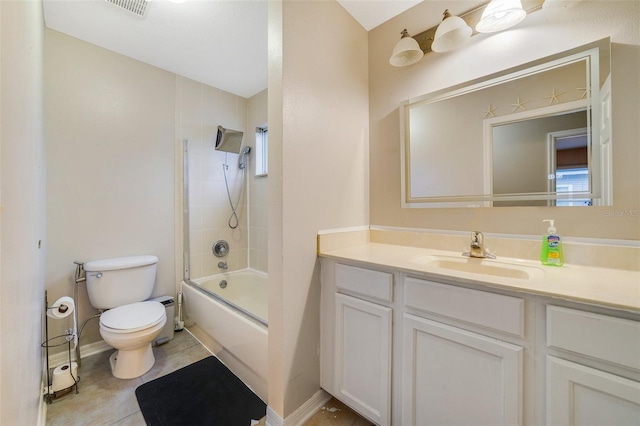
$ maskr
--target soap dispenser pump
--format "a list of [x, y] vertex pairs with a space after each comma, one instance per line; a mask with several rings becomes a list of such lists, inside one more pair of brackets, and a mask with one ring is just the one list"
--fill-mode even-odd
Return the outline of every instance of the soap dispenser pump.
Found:
[[543, 222], [549, 222], [549, 226], [547, 230], [547, 234], [542, 236], [542, 244], [540, 258], [542, 264], [552, 266], [562, 266], [564, 262], [562, 248], [562, 238], [557, 234], [557, 230], [555, 226], [555, 222], [552, 218], [547, 220], [543, 220]]

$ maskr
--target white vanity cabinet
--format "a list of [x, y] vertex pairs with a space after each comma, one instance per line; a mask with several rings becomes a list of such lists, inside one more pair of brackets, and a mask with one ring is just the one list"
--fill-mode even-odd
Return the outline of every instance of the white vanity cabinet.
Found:
[[484, 284], [381, 266], [330, 258], [322, 258], [321, 345], [321, 384], [323, 388], [378, 425], [411, 426], [446, 425], [640, 425], [640, 315], [634, 310], [625, 311], [527, 292], [492, 287]]
[[391, 402], [392, 322], [392, 313], [393, 275], [386, 272], [375, 271], [341, 264], [331, 265], [334, 279], [329, 293], [323, 287], [323, 341], [329, 342], [322, 347], [322, 384], [323, 388], [366, 417], [380, 425], [390, 425]]
[[[640, 372], [640, 322], [622, 318], [558, 306], [548, 305], [546, 311], [547, 322], [546, 345], [550, 353], [546, 354], [546, 417], [548, 425], [640, 425], [640, 382], [629, 378], [637, 377]], [[595, 364], [591, 366], [583, 364]]]
[[[517, 425], [522, 423], [523, 369], [523, 347], [464, 329], [464, 323], [460, 326], [454, 326], [441, 322], [449, 320], [465, 322], [507, 334], [521, 335], [523, 331], [524, 313], [524, 300], [513, 297], [407, 277], [404, 281], [405, 312], [403, 322], [402, 355], [402, 425]], [[428, 319], [427, 315], [439, 320]]]

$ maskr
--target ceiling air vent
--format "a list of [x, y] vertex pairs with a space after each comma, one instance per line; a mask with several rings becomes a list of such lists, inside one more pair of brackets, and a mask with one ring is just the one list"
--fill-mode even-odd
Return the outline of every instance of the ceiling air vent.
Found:
[[144, 16], [148, 2], [148, 0], [106, 0], [106, 1], [122, 8], [141, 17]]

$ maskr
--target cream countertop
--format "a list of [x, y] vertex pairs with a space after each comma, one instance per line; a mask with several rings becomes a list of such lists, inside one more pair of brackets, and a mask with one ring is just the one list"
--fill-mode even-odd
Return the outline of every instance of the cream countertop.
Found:
[[[379, 267], [420, 275], [426, 278], [453, 280], [458, 282], [529, 293], [636, 312], [640, 312], [640, 272], [627, 270], [567, 264], [560, 267], [546, 266], [534, 261], [500, 257], [496, 259], [471, 259], [463, 257], [462, 253], [425, 248], [376, 243], [368, 243], [347, 247], [319, 251], [319, 256], [361, 264], [362, 266]], [[481, 262], [485, 265], [496, 264], [506, 264], [514, 270], [519, 265], [534, 274], [532, 279], [507, 278], [493, 275], [472, 273], [463, 271], [439, 268], [434, 262], [421, 262], [415, 258], [430, 255], [467, 259], [467, 262]]]

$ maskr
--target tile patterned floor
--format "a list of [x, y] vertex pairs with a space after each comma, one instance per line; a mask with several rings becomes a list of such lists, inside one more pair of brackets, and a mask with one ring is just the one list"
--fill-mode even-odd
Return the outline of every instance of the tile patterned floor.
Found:
[[338, 400], [332, 397], [332, 399], [306, 422], [305, 422], [303, 426], [370, 426], [373, 424], [360, 416]]
[[[46, 426], [88, 425], [93, 426], [105, 425], [122, 426], [142, 426], [146, 424], [139, 408], [135, 394], [135, 389], [142, 384], [203, 359], [211, 355], [210, 351], [206, 348], [186, 330], [175, 334], [173, 340], [154, 349], [156, 360], [154, 367], [146, 374], [136, 379], [124, 380], [113, 377], [110, 370], [108, 359], [112, 350], [83, 358], [80, 372], [79, 394], [71, 393], [61, 397], [47, 406]], [[339, 401], [332, 399], [310, 419], [303, 426], [367, 426], [372, 424], [363, 419]], [[262, 419], [260, 425], [264, 425], [265, 419]]]
[[136, 379], [124, 380], [113, 377], [110, 370], [108, 358], [113, 351], [104, 352], [84, 358], [79, 373], [80, 377], [79, 394], [71, 393], [56, 400], [47, 406], [47, 425], [112, 425], [125, 426], [146, 424], [138, 406], [134, 390], [140, 385], [207, 357], [212, 354], [187, 332], [175, 333], [174, 339], [166, 344], [154, 348], [156, 363], [148, 373]]

